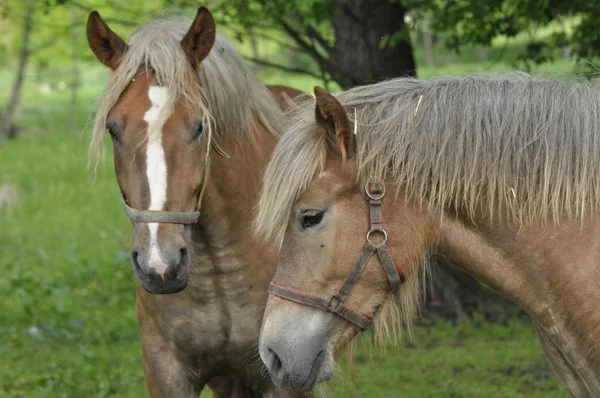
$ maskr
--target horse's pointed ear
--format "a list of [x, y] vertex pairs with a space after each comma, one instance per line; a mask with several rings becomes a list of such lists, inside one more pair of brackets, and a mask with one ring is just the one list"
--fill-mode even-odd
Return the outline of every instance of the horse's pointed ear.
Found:
[[200, 7], [197, 12], [196, 16], [193, 21], [191, 26], [181, 41], [181, 45], [188, 59], [194, 68], [197, 68], [200, 63], [209, 53], [214, 43], [216, 34], [216, 27], [214, 19], [212, 15], [208, 9], [204, 7]]
[[318, 86], [314, 88], [314, 94], [316, 101], [315, 117], [318, 125], [326, 136], [326, 142], [329, 150], [345, 159], [354, 155], [355, 151], [355, 137], [351, 128], [351, 124], [347, 114], [344, 108], [338, 100], [324, 89]]
[[87, 38], [90, 47], [100, 62], [106, 66], [114, 70], [118, 65], [123, 55], [127, 49], [127, 44], [116, 34], [110, 29], [97, 11], [92, 11], [88, 17], [87, 28]]

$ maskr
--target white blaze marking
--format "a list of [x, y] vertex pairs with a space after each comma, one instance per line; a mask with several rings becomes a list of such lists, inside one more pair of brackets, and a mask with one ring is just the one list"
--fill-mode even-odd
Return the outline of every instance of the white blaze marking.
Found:
[[[148, 96], [151, 102], [151, 107], [144, 115], [144, 119], [148, 125], [147, 131], [148, 137], [147, 141], [146, 168], [150, 193], [150, 201], [149, 210], [162, 210], [166, 201], [167, 189], [167, 171], [164, 150], [162, 144], [162, 128], [157, 128], [157, 124], [159, 116], [162, 110], [167, 103], [168, 93], [167, 88], [158, 86], [150, 86]], [[161, 276], [166, 271], [167, 265], [162, 261], [157, 241], [158, 223], [148, 223], [150, 238], [150, 254], [148, 262], [149, 267], [155, 269]]]

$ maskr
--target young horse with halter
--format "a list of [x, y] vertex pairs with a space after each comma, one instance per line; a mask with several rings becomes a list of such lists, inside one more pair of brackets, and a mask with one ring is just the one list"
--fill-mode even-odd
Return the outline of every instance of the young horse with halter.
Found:
[[[141, 336], [146, 383], [151, 397], [196, 397], [207, 383], [215, 396], [255, 396], [259, 391], [278, 396], [293, 396], [301, 394], [283, 392], [269, 380], [257, 352], [258, 336], [269, 283], [276, 265], [274, 249], [254, 238], [251, 226], [252, 210], [257, 200], [261, 176], [281, 130], [282, 109], [271, 92], [258, 80], [231, 45], [224, 38], [215, 35], [215, 21], [208, 10], [200, 8], [194, 20], [178, 19], [156, 21], [138, 28], [127, 44], [111, 30], [96, 12], [90, 14], [87, 30], [88, 41], [97, 58], [113, 71], [97, 114], [91, 147], [92, 155], [101, 148], [107, 129], [113, 142], [115, 171], [122, 194], [124, 210], [133, 223], [135, 235], [132, 263], [137, 279], [137, 317]], [[285, 91], [293, 96], [299, 91], [278, 87], [274, 91]]]
[[279, 261], [263, 320], [258, 351], [277, 385], [287, 388], [309, 388], [333, 376], [333, 354], [373, 323], [380, 334], [409, 323], [418, 308], [421, 276], [418, 268], [427, 254], [445, 256], [523, 307], [532, 316], [544, 353], [561, 382], [576, 397], [597, 397], [600, 391], [600, 278], [600, 221], [600, 87], [594, 83], [497, 78], [465, 78], [426, 81], [399, 79], [353, 89], [334, 96], [316, 87], [316, 99], [300, 107], [293, 126], [282, 136], [266, 171], [256, 224], [262, 236], [280, 245]]

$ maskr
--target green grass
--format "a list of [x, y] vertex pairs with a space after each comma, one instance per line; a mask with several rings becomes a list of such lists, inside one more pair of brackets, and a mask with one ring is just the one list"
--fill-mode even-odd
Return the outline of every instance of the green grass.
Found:
[[[20, 194], [20, 202], [0, 211], [0, 387], [0, 397], [145, 397], [139, 340], [134, 314], [134, 277], [129, 265], [129, 250], [132, 238], [131, 226], [120, 209], [118, 190], [110, 160], [100, 166], [94, 181], [86, 169], [86, 155], [89, 131], [86, 127], [107, 76], [106, 70], [93, 66], [84, 71], [75, 131], [68, 131], [69, 93], [63, 90], [44, 95], [36, 88], [45, 79], [27, 81], [18, 123], [25, 127], [23, 136], [0, 147], [0, 185], [13, 185]], [[415, 329], [413, 340], [399, 350], [386, 346], [387, 355], [369, 345], [370, 334], [365, 334], [358, 344], [355, 363], [357, 380], [351, 377], [344, 360], [341, 374], [324, 389], [333, 397], [482, 397], [567, 397], [545, 363], [530, 322], [516, 319], [505, 325], [487, 324], [476, 321], [455, 325], [443, 323]], [[493, 70], [508, 70], [510, 65], [503, 63], [485, 65], [475, 62], [457, 62], [437, 68], [419, 68], [420, 76], [454, 75]], [[270, 83], [287, 84], [307, 91], [320, 82], [308, 77], [287, 76], [271, 71], [262, 75]], [[0, 70], [0, 100], [6, 100], [11, 73]], [[572, 65], [566, 61], [549, 66], [548, 72], [569, 75]]]
[[532, 326], [529, 321], [515, 319], [503, 325], [475, 321], [454, 325], [440, 322], [429, 328], [417, 328], [411, 342], [404, 343], [402, 347], [387, 347], [385, 351], [374, 347], [365, 335], [358, 344], [355, 364], [357, 377], [355, 381], [347, 371], [329, 385], [330, 396], [373, 397], [481, 397], [485, 395], [496, 397], [563, 397], [570, 396], [560, 386], [544, 360]]

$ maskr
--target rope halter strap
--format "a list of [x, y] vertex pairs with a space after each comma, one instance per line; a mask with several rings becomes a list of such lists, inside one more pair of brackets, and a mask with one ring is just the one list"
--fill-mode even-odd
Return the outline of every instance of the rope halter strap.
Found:
[[[374, 254], [378, 256], [382, 268], [386, 275], [391, 293], [398, 299], [400, 286], [405, 280], [398, 272], [389, 253], [387, 245], [387, 234], [383, 227], [383, 221], [381, 212], [382, 200], [385, 194], [385, 188], [383, 184], [373, 183], [366, 183], [365, 191], [369, 205], [370, 228], [366, 235], [366, 242], [362, 253], [346, 277], [335, 291], [325, 297], [321, 297], [306, 293], [297, 289], [271, 282], [269, 288], [269, 293], [276, 297], [333, 313], [365, 330], [371, 326], [374, 317], [362, 314], [348, 307], [345, 303], [347, 296], [358, 280]], [[376, 235], [380, 235], [380, 239], [374, 240]]]
[[122, 206], [126, 214], [131, 220], [136, 222], [153, 223], [191, 224], [197, 223], [200, 215], [200, 211], [192, 212], [169, 212], [165, 211], [143, 210], [136, 209], [129, 206], [124, 198], [122, 200]]

